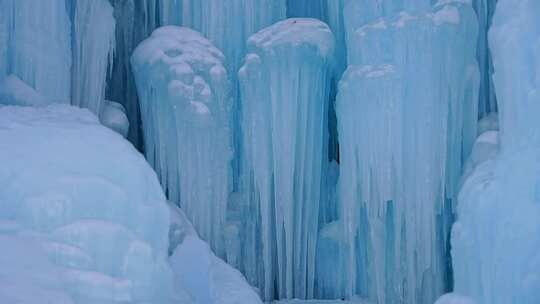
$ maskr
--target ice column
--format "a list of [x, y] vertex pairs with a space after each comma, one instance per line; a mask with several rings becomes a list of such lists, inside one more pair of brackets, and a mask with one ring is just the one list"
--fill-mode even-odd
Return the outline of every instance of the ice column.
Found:
[[156, 29], [150, 38], [144, 41], [137, 47], [131, 60], [140, 100], [146, 156], [156, 171], [170, 200], [180, 205], [194, 225], [201, 237], [209, 242], [216, 254], [224, 256], [223, 233], [228, 196], [230, 189], [230, 165], [231, 153], [230, 116], [231, 104], [229, 83], [223, 63], [223, 54], [199, 33], [187, 28], [169, 26]]
[[[477, 33], [477, 21], [471, 5], [458, 1], [446, 1], [431, 8], [428, 1], [387, 1], [379, 5], [372, 1], [359, 1], [365, 4], [362, 12], [355, 1], [348, 1], [346, 13], [349, 65], [340, 84], [336, 106], [340, 147], [339, 211], [341, 231], [334, 235], [346, 237], [330, 243], [338, 249], [320, 248], [322, 252], [338, 252], [333, 259], [320, 260], [321, 267], [330, 268], [324, 263], [332, 263], [345, 279], [331, 281], [320, 277], [323, 294], [348, 296], [360, 294], [377, 303], [432, 303], [449, 287], [446, 239], [452, 217], [451, 202], [454, 198], [464, 159], [469, 154], [476, 132], [476, 127], [479, 73], [475, 58]], [[362, 20], [375, 20], [362, 26]]]
[[87, 108], [94, 113], [99, 116], [102, 110], [102, 105], [105, 98], [105, 92], [107, 73], [108, 68], [112, 67], [112, 62], [115, 43], [115, 20], [113, 14], [113, 8], [108, 0], [78, 0], [74, 2], [73, 33], [72, 104], [81, 107]]
[[332, 33], [324, 23], [314, 19], [289, 19], [277, 23], [251, 36], [248, 42], [248, 54], [239, 74], [241, 84], [243, 140], [245, 146], [242, 190], [246, 193], [243, 236], [243, 268], [248, 280], [260, 287], [263, 298], [313, 298], [314, 282], [315, 252], [318, 228], [318, 215], [322, 189], [325, 183], [324, 167], [327, 163], [327, 105], [330, 88], [331, 70], [331, 59], [333, 55], [334, 39]]
[[489, 35], [489, 44], [493, 56], [494, 72], [494, 83], [499, 104], [500, 133], [492, 132], [490, 140], [487, 132], [480, 136], [475, 147], [481, 149], [488, 142], [497, 153], [485, 155], [464, 182], [459, 197], [456, 223], [453, 228], [452, 241], [452, 255], [455, 278], [455, 292], [470, 297], [478, 303], [513, 303], [528, 304], [537, 303], [540, 296], [540, 213], [539, 197], [540, 189], [539, 171], [540, 139], [538, 132], [540, 125], [538, 118], [540, 111], [540, 24], [536, 14], [540, 9], [540, 2], [533, 0], [499, 0], [496, 9]]
[[285, 18], [286, 14], [286, 0], [207, 0], [203, 1], [197, 0], [161, 0], [160, 14], [162, 24], [182, 25], [199, 31], [225, 54], [225, 65], [232, 83], [233, 109], [232, 119], [233, 123], [234, 151], [233, 169], [236, 183], [240, 168], [241, 149], [240, 130], [240, 108], [238, 94], [237, 72], [246, 53], [246, 42], [249, 36], [263, 28]]
[[[3, 19], [0, 23], [8, 22], [7, 30], [5, 24], [0, 26], [0, 43], [6, 40], [7, 33], [7, 56], [1, 58], [7, 58], [7, 69], [1, 67], [6, 65], [6, 60], [0, 59], [0, 74], [13, 74], [36, 90], [45, 97], [60, 103], [70, 103], [71, 67], [71, 23], [66, 8], [66, 2], [62, 0], [39, 1], [35, 0], [0, 0], [0, 10]], [[6, 53], [6, 48], [0, 45], [0, 53]]]

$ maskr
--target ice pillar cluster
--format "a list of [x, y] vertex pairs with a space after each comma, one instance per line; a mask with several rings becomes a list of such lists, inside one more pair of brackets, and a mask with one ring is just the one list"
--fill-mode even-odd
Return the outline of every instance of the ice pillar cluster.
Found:
[[245, 207], [235, 206], [244, 213], [242, 264], [248, 279], [260, 286], [264, 298], [313, 297], [315, 252], [318, 228], [317, 219], [325, 181], [323, 169], [327, 161], [327, 150], [325, 144], [327, 137], [326, 122], [334, 38], [328, 27], [316, 19], [287, 19], [258, 32], [248, 40], [248, 54], [239, 74], [241, 84], [243, 139], [245, 148], [242, 181], [242, 188], [246, 196]]
[[152, 35], [137, 47], [132, 58], [132, 64], [140, 100], [146, 157], [155, 169], [170, 200], [180, 205], [202, 238], [208, 241], [219, 255], [224, 255], [223, 232], [228, 196], [230, 192], [231, 181], [230, 162], [232, 155], [230, 121], [231, 109], [230, 84], [223, 63], [224, 58], [221, 52], [199, 33], [187, 28], [169, 26], [156, 29]]
[[540, 2], [532, 0], [499, 0], [496, 8], [492, 27], [489, 34], [489, 45], [492, 52], [494, 69], [494, 82], [499, 108], [500, 132], [492, 131], [482, 134], [478, 139], [474, 149], [479, 151], [473, 171], [464, 181], [459, 197], [456, 223], [453, 228], [452, 241], [452, 254], [455, 278], [455, 292], [469, 297], [477, 303], [521, 303], [526, 304], [538, 302], [540, 281], [540, 234], [539, 175], [540, 165], [538, 158], [540, 151], [539, 120], [540, 104], [540, 25], [535, 13], [540, 11]]
[[340, 147], [339, 211], [342, 231], [336, 234], [344, 237], [341, 246], [327, 248], [338, 261], [335, 275], [320, 279], [321, 292], [327, 296], [360, 294], [377, 303], [433, 303], [436, 298], [450, 287], [446, 239], [451, 221], [451, 203], [456, 194], [457, 183], [461, 174], [462, 162], [469, 154], [476, 132], [479, 72], [476, 62], [477, 21], [471, 5], [457, 0], [431, 6], [429, 1], [387, 1], [380, 5], [372, 1], [349, 1], [345, 3], [349, 65], [340, 83], [336, 107]]

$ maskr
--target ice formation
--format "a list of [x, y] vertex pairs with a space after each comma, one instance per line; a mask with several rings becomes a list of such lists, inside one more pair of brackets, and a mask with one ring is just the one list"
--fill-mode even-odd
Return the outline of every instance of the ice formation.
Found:
[[129, 120], [129, 130], [128, 138], [135, 146], [142, 149], [140, 122], [139, 102], [130, 62], [131, 55], [138, 43], [147, 38], [158, 25], [157, 10], [158, 0], [109, 0], [114, 8], [114, 16], [116, 20], [116, 43], [112, 67], [112, 71], [108, 78], [107, 82], [115, 85], [108, 85], [106, 89], [106, 98], [109, 100], [114, 100], [122, 104], [126, 110], [126, 114]]
[[74, 13], [73, 18], [73, 45], [72, 90], [72, 104], [81, 107], [87, 108], [99, 116], [102, 110], [105, 97], [106, 75], [112, 61], [115, 43], [115, 20], [113, 14], [113, 9], [108, 0], [72, 0]]
[[206, 37], [218, 48], [224, 53], [224, 65], [228, 72], [232, 84], [231, 95], [233, 99], [232, 107], [232, 115], [233, 141], [234, 145], [233, 170], [235, 185], [238, 179], [242, 149], [240, 135], [240, 111], [237, 72], [246, 53], [246, 41], [254, 33], [265, 27], [285, 18], [286, 10], [286, 0], [207, 0], [203, 1], [197, 0], [160, 0], [160, 14], [162, 25], [179, 25], [191, 28], [202, 33]]
[[146, 157], [155, 169], [170, 200], [178, 204], [186, 213], [203, 239], [208, 241], [219, 256], [224, 256], [223, 228], [226, 218], [227, 201], [231, 185], [230, 159], [232, 155], [230, 122], [231, 109], [230, 84], [223, 63], [223, 54], [200, 34], [190, 29], [173, 26], [167, 26], [155, 30], [151, 36], [137, 47], [132, 58], [132, 63], [140, 99]]
[[452, 236], [452, 257], [455, 280], [455, 292], [469, 297], [478, 303], [518, 303], [522, 304], [537, 303], [540, 296], [540, 249], [540, 230], [539, 183], [538, 179], [540, 144], [538, 130], [540, 107], [540, 29], [536, 12], [540, 11], [540, 2], [532, 0], [498, 0], [489, 37], [489, 43], [493, 58], [494, 70], [494, 83], [498, 102], [500, 131], [486, 131], [478, 139], [474, 147], [490, 153], [481, 153], [474, 161], [473, 171], [465, 179], [458, 199], [457, 221], [454, 225]]
[[327, 161], [327, 149], [325, 145], [327, 138], [326, 122], [334, 38], [328, 27], [316, 19], [289, 19], [277, 23], [254, 34], [248, 41], [248, 54], [239, 73], [241, 89], [244, 156], [241, 188], [246, 197], [238, 202], [246, 205], [234, 206], [241, 214], [243, 251], [235, 255], [242, 256], [243, 264], [238, 266], [244, 270], [248, 280], [260, 287], [264, 299], [297, 297], [304, 298], [313, 296], [315, 254], [318, 226], [317, 220], [325, 181], [323, 168]]
[[479, 32], [477, 48], [477, 58], [481, 74], [481, 78], [479, 96], [479, 107], [478, 111], [481, 118], [491, 113], [497, 111], [497, 106], [494, 87], [492, 78], [493, 70], [493, 65], [491, 55], [491, 51], [488, 46], [488, 31], [491, 24], [497, 0], [473, 0], [473, 6], [478, 16]]
[[70, 103], [71, 89], [71, 23], [64, 0], [35, 1], [29, 0], [0, 0], [0, 77], [13, 74], [48, 99], [61, 103]]
[[332, 263], [340, 268], [336, 279], [325, 283], [321, 292], [326, 294], [350, 296], [360, 294], [378, 303], [432, 303], [449, 288], [448, 269], [447, 235], [452, 216], [451, 202], [456, 196], [456, 190], [463, 164], [471, 149], [476, 133], [476, 107], [478, 100], [478, 68], [475, 60], [477, 32], [476, 18], [471, 6], [463, 1], [445, 1], [431, 7], [428, 1], [388, 1], [379, 6], [373, 1], [351, 1], [345, 3], [348, 52], [348, 67], [340, 83], [336, 108], [340, 143], [339, 220], [341, 240], [337, 238], [326, 250], [334, 256]]
[[15, 75], [10, 75], [2, 79], [0, 77], [0, 104], [7, 105], [30, 106], [43, 106], [47, 105], [51, 103], [51, 101], [47, 99], [40, 94], [35, 90], [22, 81]]
[[126, 141], [100, 124], [96, 117], [88, 111], [65, 105], [53, 105], [39, 108], [6, 106], [0, 108], [0, 202], [0, 220], [1, 274], [0, 303], [166, 303], [171, 295], [172, 277], [167, 261], [168, 231], [169, 216], [164, 196], [154, 172], [139, 153]]
[[214, 255], [207, 244], [198, 238], [197, 234], [182, 211], [175, 206], [171, 206], [171, 223], [170, 238], [172, 242], [171, 247], [173, 252], [170, 258], [170, 263], [175, 276], [175, 299], [180, 303], [207, 304], [262, 304], [261, 300], [255, 291], [245, 280], [241, 273]]

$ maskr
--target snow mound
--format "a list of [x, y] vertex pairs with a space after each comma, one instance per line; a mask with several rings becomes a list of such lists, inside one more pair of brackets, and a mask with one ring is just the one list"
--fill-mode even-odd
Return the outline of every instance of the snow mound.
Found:
[[[0, 303], [72, 303], [149, 303], [164, 303], [169, 300], [172, 277], [167, 261], [169, 217], [164, 196], [154, 173], [142, 157], [129, 143], [107, 128], [103, 127], [90, 111], [63, 105], [52, 105], [40, 108], [5, 106], [0, 108], [0, 220], [0, 247], [4, 248], [0, 262], [7, 267], [0, 267], [2, 286], [15, 286], [0, 290]], [[29, 297], [13, 300], [18, 290], [25, 289], [20, 295]], [[41, 300], [32, 299], [32, 295], [39, 296]]]
[[7, 105], [32, 106], [44, 106], [52, 103], [38, 93], [38, 92], [14, 75], [9, 75], [0, 81], [0, 104]]
[[246, 281], [241, 273], [214, 255], [207, 244], [198, 237], [194, 229], [181, 210], [170, 204], [172, 221], [170, 235], [178, 244], [170, 258], [170, 262], [175, 278], [175, 284], [176, 298], [190, 301], [195, 304], [263, 304], [256, 292]]

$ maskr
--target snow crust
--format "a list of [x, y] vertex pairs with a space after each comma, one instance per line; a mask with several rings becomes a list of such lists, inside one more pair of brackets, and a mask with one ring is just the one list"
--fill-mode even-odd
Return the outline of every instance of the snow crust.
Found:
[[182, 290], [177, 292], [177, 299], [186, 299], [182, 303], [205, 304], [263, 304], [253, 287], [248, 285], [241, 273], [213, 254], [209, 246], [199, 238], [183, 212], [176, 207], [171, 205], [172, 222], [171, 233], [176, 246], [169, 260], [175, 276], [175, 288]]
[[164, 196], [154, 173], [139, 153], [118, 135], [101, 125], [96, 117], [88, 111], [64, 105], [52, 105], [39, 108], [6, 106], [0, 107], [0, 205], [0, 245], [2, 249], [0, 273], [3, 288], [0, 289], [0, 303], [167, 303], [171, 294], [172, 276], [167, 261], [169, 218]]

